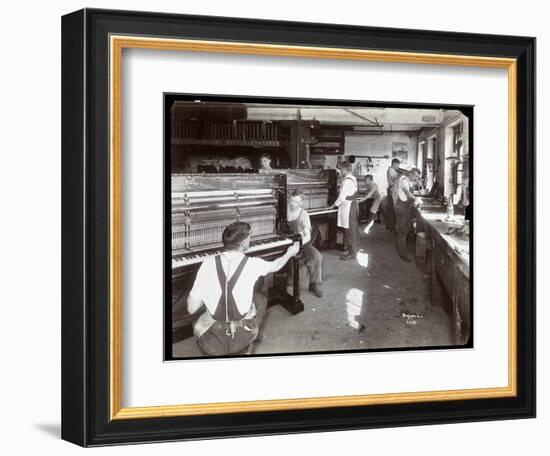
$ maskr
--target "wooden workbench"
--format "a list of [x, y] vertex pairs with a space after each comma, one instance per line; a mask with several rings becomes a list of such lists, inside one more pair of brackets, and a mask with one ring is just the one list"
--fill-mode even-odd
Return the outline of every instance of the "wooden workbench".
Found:
[[426, 246], [429, 252], [427, 258], [431, 281], [431, 299], [432, 305], [450, 306], [450, 312], [452, 320], [453, 341], [457, 345], [463, 345], [468, 343], [471, 333], [470, 267], [470, 240], [468, 235], [447, 235], [448, 230], [458, 223], [464, 223], [464, 217], [460, 215], [455, 216], [454, 224], [445, 222], [445, 209], [427, 208], [427, 211], [420, 211], [417, 225], [426, 232]]

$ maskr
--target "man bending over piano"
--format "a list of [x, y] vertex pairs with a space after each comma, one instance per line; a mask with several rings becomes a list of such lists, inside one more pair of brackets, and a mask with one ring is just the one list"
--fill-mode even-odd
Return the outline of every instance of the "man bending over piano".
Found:
[[188, 311], [192, 314], [196, 312], [204, 305], [206, 310], [194, 323], [194, 334], [202, 351], [209, 355], [225, 355], [241, 353], [250, 354], [253, 343], [258, 336], [260, 326], [267, 308], [267, 302], [264, 294], [254, 292], [255, 284], [260, 277], [279, 271], [299, 250], [299, 242], [289, 247], [284, 255], [273, 261], [266, 261], [260, 258], [247, 257], [244, 253], [250, 246], [250, 224], [242, 222], [234, 222], [226, 227], [222, 235], [222, 241], [226, 250], [219, 255], [207, 257], [200, 266], [194, 284], [187, 301]]
[[372, 174], [367, 174], [364, 179], [366, 186], [367, 193], [360, 198], [357, 202], [362, 202], [370, 200], [370, 204], [369, 213], [366, 222], [366, 226], [372, 226], [372, 224], [376, 218], [382, 199], [382, 195], [381, 195], [375, 182]]

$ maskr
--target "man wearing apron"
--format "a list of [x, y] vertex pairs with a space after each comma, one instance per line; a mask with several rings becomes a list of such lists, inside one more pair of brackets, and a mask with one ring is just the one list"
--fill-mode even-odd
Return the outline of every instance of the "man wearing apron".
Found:
[[[316, 296], [320, 298], [324, 295], [320, 287], [322, 282], [322, 255], [313, 245], [314, 239], [312, 239], [312, 227], [309, 215], [303, 208], [303, 196], [299, 191], [295, 190], [289, 197], [288, 201], [287, 216], [287, 228], [289, 232], [300, 234], [302, 238], [302, 245], [301, 254], [309, 273], [309, 290]], [[289, 271], [287, 274], [287, 287], [292, 286], [292, 282], [293, 274]]]
[[263, 294], [255, 291], [255, 284], [259, 278], [279, 270], [285, 265], [290, 258], [296, 255], [299, 249], [299, 243], [292, 244], [284, 255], [271, 262], [244, 255], [250, 244], [250, 224], [242, 222], [234, 222], [225, 228], [222, 238], [225, 249], [220, 255], [207, 257], [202, 263], [187, 301], [188, 310], [191, 315], [205, 306], [205, 312], [194, 322], [194, 334], [202, 351], [209, 355], [226, 355], [240, 353], [250, 353], [251, 345], [258, 336], [261, 323], [267, 307], [266, 299]]
[[399, 177], [397, 184], [397, 196], [395, 204], [396, 226], [396, 245], [399, 256], [403, 261], [408, 262], [412, 261], [407, 254], [407, 238], [411, 227], [414, 211], [414, 206], [420, 205], [420, 200], [413, 195], [410, 187], [417, 182], [421, 174], [417, 168], [412, 168], [408, 176], [403, 175]]
[[333, 207], [338, 207], [338, 216], [337, 225], [344, 230], [344, 246], [346, 247], [347, 253], [342, 256], [340, 260], [347, 260], [354, 259], [359, 249], [359, 235], [358, 212], [358, 205], [357, 198], [358, 188], [356, 179], [352, 173], [353, 165], [349, 162], [345, 161], [341, 165], [342, 182], [339, 195], [336, 201], [334, 202]]

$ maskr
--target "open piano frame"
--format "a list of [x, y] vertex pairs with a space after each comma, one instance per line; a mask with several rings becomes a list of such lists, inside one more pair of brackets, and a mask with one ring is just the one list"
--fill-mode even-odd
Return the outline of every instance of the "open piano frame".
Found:
[[[222, 230], [233, 221], [242, 221], [251, 224], [251, 245], [246, 254], [271, 261], [282, 255], [293, 242], [300, 241], [300, 236], [283, 234], [282, 230], [286, 217], [287, 193], [287, 175], [283, 173], [271, 174], [244, 173], [206, 174], [174, 174], [169, 177], [170, 188], [165, 197], [169, 204], [165, 219], [170, 218], [171, 222], [165, 225], [165, 257], [171, 260], [171, 276], [165, 275], [165, 357], [172, 360], [172, 344], [192, 335], [192, 324], [201, 312], [190, 315], [187, 311], [186, 301], [203, 258], [220, 254], [224, 250], [221, 241]], [[267, 295], [268, 306], [282, 305], [292, 316], [304, 310], [299, 291], [299, 268], [297, 260], [292, 258], [282, 274], [274, 274], [274, 280], [258, 280], [259, 291]], [[285, 284], [286, 272], [293, 275], [292, 295], [287, 292]]]

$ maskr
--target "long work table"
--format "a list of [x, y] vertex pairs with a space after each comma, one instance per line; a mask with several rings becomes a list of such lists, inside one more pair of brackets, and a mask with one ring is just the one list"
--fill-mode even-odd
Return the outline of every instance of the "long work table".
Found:
[[455, 216], [453, 222], [445, 221], [445, 208], [436, 208], [432, 207], [425, 210], [421, 210], [417, 222], [418, 230], [426, 232], [426, 246], [428, 253], [427, 258], [431, 281], [431, 299], [432, 305], [450, 305], [450, 312], [452, 320], [453, 342], [457, 345], [464, 345], [468, 343], [471, 333], [470, 267], [470, 235], [448, 234], [449, 230], [464, 224], [464, 217], [460, 215]]

